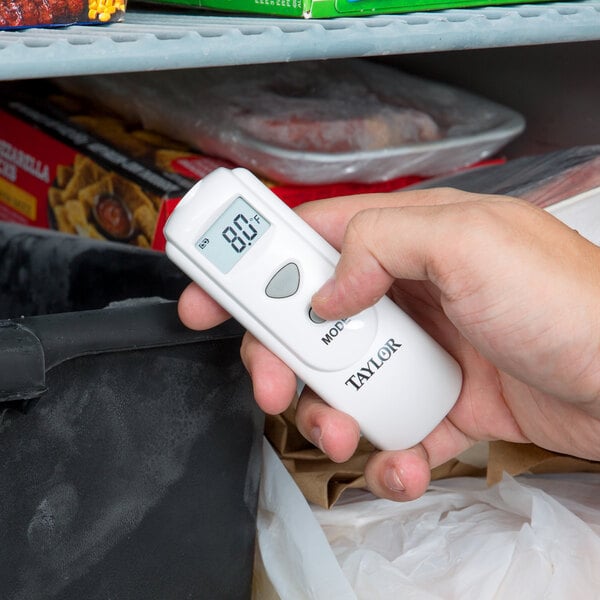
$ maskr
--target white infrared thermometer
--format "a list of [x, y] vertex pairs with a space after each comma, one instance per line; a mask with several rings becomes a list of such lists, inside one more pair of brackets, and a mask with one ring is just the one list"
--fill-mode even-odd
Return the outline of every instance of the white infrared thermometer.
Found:
[[391, 450], [405, 449], [419, 442], [437, 426], [453, 406], [461, 390], [462, 374], [457, 362], [386, 296], [361, 313], [333, 321], [323, 320], [311, 308], [311, 297], [334, 273], [340, 254], [247, 170], [219, 168], [198, 182], [178, 204], [164, 228], [167, 256], [270, 350], [285, 362], [299, 378], [331, 406], [354, 417], [365, 437], [380, 449]]

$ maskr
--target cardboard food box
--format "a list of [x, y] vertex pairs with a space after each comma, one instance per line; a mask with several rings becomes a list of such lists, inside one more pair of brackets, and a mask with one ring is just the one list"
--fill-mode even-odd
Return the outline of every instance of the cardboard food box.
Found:
[[[183, 144], [90, 106], [89, 102], [48, 89], [28, 87], [3, 93], [0, 105], [0, 220], [53, 229], [66, 233], [127, 243], [163, 251], [165, 242], [161, 229], [177, 203], [195, 182], [219, 166], [236, 167], [227, 160], [199, 154]], [[265, 181], [279, 197], [292, 207], [309, 200], [355, 193], [390, 191], [421, 181], [423, 177], [409, 176], [375, 184], [297, 185], [280, 185], [271, 181]]]
[[[387, 14], [429, 10], [510, 4], [516, 4], [521, 0], [151, 0], [158, 3], [208, 9], [222, 11], [254, 13], [292, 17], [315, 18], [323, 18], [361, 16], [376, 14]], [[536, 2], [545, 0], [532, 0]]]
[[0, 30], [30, 27], [45, 27], [54, 26], [104, 24], [110, 22], [123, 21], [126, 9], [126, 0], [1, 0], [0, 5]]
[[180, 198], [191, 185], [192, 180], [168, 169], [173, 154], [181, 154], [172, 142], [148, 135], [144, 138], [144, 131], [128, 131], [123, 122], [106, 115], [85, 113], [73, 99], [61, 97], [39, 97], [18, 94], [0, 104], [0, 220], [48, 228], [89, 237], [130, 243], [143, 247], [151, 247], [159, 212], [165, 199]]

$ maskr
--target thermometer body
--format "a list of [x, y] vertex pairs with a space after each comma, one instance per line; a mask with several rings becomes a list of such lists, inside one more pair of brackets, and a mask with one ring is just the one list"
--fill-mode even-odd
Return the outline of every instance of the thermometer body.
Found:
[[380, 449], [395, 450], [407, 448], [419, 442], [438, 425], [455, 403], [462, 385], [461, 370], [455, 360], [387, 297], [359, 314], [335, 321], [324, 321], [310, 308], [311, 297], [334, 272], [340, 254], [247, 170], [219, 168], [197, 183], [179, 203], [165, 226], [166, 252], [169, 258], [259, 340], [290, 367], [300, 379], [332, 406], [353, 416], [358, 423], [364, 436]]

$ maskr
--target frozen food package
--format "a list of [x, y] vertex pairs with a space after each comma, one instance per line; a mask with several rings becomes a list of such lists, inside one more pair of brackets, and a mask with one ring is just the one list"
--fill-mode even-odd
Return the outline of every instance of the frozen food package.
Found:
[[494, 165], [468, 170], [452, 176], [431, 179], [411, 186], [413, 188], [453, 187], [467, 192], [509, 195], [514, 196], [528, 201], [540, 207], [544, 208], [600, 186], [600, 145], [592, 145], [569, 148], [548, 153], [514, 159], [500, 165]]
[[462, 90], [407, 74], [393, 67], [363, 59], [348, 59], [336, 61], [317, 61], [109, 75], [58, 79], [57, 83], [65, 90], [98, 102], [127, 118], [140, 121], [147, 128], [180, 140], [207, 154], [222, 157], [278, 182], [296, 184], [385, 181], [405, 175], [434, 176], [473, 164], [492, 155], [524, 129], [524, 117], [510, 109]]
[[126, 8], [126, 0], [63, 0], [3, 0], [0, 4], [0, 30], [7, 30], [35, 27], [51, 27], [73, 25], [97, 25], [115, 22], [123, 21]]

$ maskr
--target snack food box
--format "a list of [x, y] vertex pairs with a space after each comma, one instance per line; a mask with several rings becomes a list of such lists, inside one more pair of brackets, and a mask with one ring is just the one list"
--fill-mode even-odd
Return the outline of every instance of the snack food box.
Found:
[[191, 180], [177, 173], [170, 173], [157, 167], [158, 161], [176, 150], [161, 140], [152, 140], [165, 148], [158, 148], [126, 131], [122, 122], [103, 115], [81, 114], [75, 104], [64, 111], [54, 104], [18, 94], [0, 104], [0, 220], [16, 222], [94, 238], [125, 242], [144, 247], [152, 245], [158, 214], [165, 199], [181, 197], [189, 187]]
[[[321, 18], [363, 16], [374, 14], [387, 14], [429, 10], [510, 4], [516, 4], [521, 0], [363, 0], [151, 0], [156, 3], [224, 11], [255, 13], [290, 17]], [[531, 0], [536, 3], [545, 0]]]
[[[164, 250], [163, 225], [177, 203], [196, 181], [219, 166], [235, 167], [231, 162], [194, 152], [181, 143], [91, 107], [89, 103], [55, 91], [41, 93], [39, 89], [28, 86], [25, 92], [20, 88], [2, 93], [0, 105], [0, 220], [53, 229], [67, 233]], [[390, 181], [373, 184], [347, 184], [308, 186], [296, 185], [279, 185], [271, 181], [265, 181], [279, 197], [292, 207], [308, 200], [357, 193], [394, 190], [421, 181], [423, 177], [403, 176]]]
[[126, 9], [126, 0], [1, 0], [0, 5], [0, 29], [13, 29], [29, 27], [47, 27], [54, 26], [103, 24], [123, 20]]

